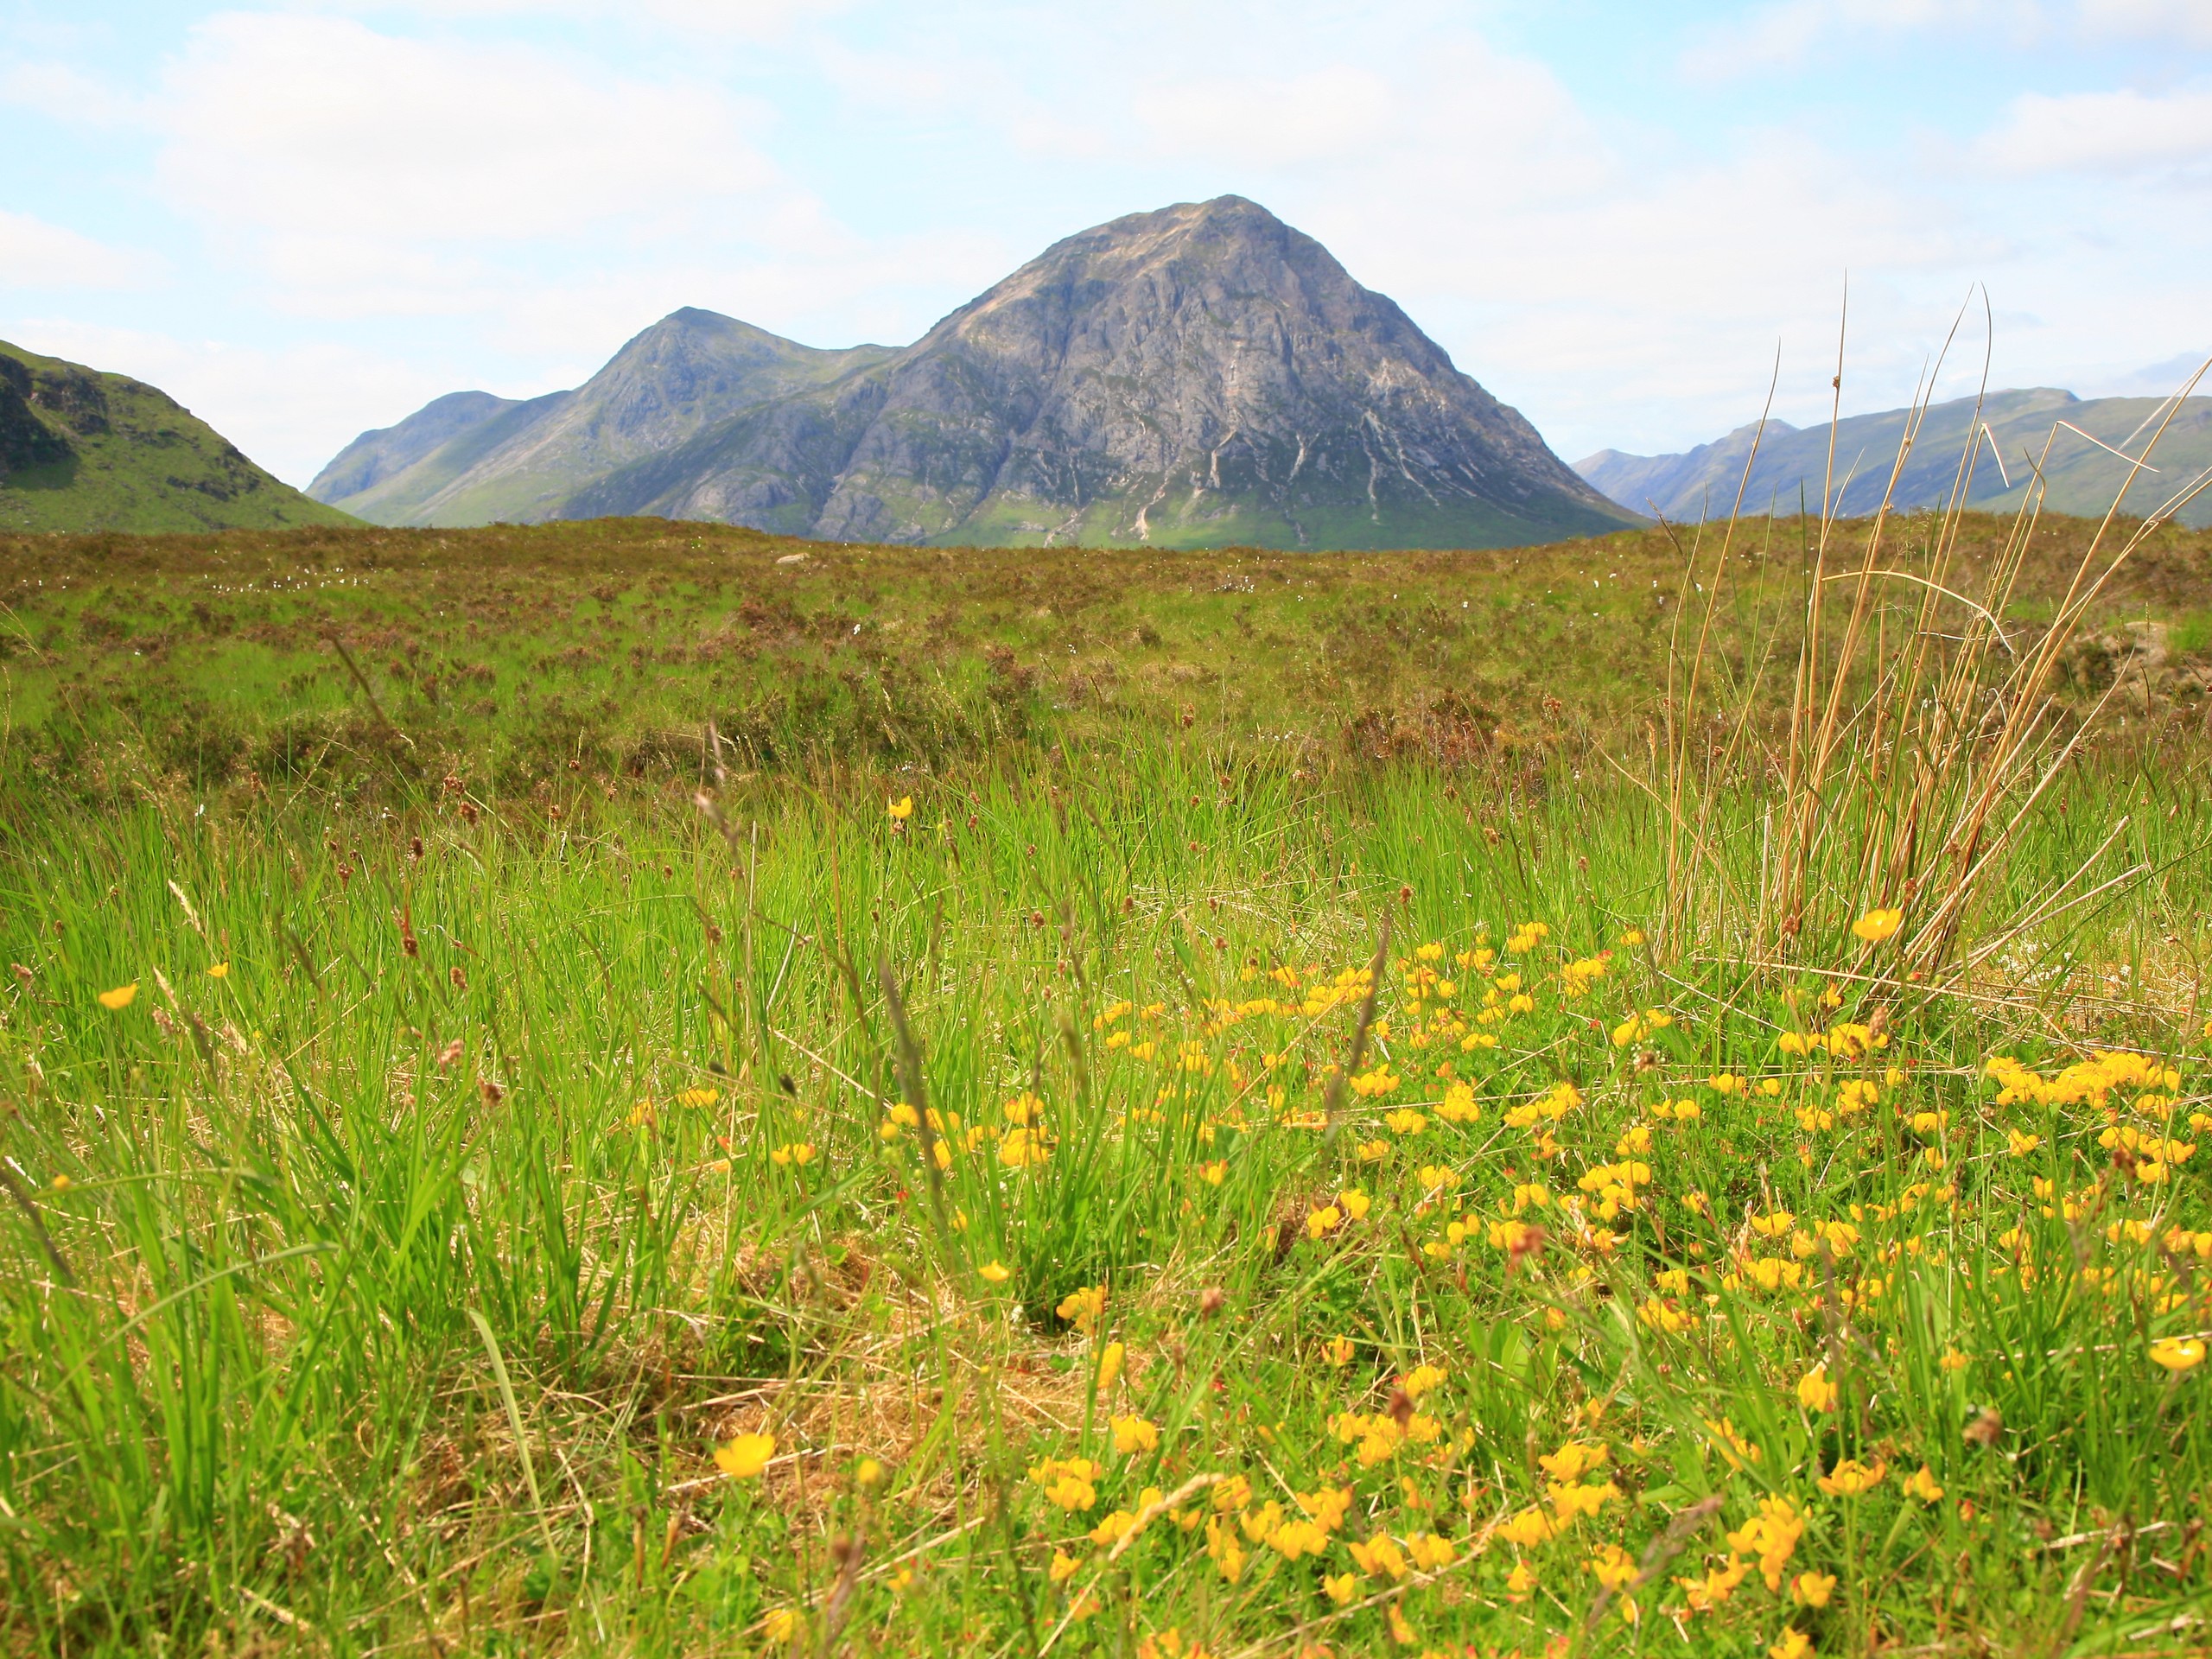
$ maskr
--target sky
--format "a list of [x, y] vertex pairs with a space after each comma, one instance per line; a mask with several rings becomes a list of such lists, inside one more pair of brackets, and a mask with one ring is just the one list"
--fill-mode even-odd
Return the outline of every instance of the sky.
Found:
[[1827, 418], [1841, 337], [1845, 413], [1897, 407], [1931, 373], [1940, 397], [1991, 385], [2164, 394], [2212, 353], [2212, 0], [1367, 0], [1362, 4], [1180, 0], [299, 0], [219, 10], [175, 0], [0, 0], [0, 339], [157, 384], [279, 475], [301, 485], [350, 439], [456, 389], [527, 397], [582, 382], [636, 331], [683, 304], [719, 310], [813, 346], [905, 342], [1061, 237], [1122, 214], [1235, 192], [1318, 238], [1572, 460], [1599, 448], [1680, 449], [1773, 411], [1799, 424]]

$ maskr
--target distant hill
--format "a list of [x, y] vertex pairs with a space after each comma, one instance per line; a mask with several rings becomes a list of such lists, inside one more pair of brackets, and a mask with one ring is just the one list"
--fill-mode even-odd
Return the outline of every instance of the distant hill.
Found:
[[[2128, 462], [2057, 423], [2063, 421], [2129, 456], [2141, 456], [2168, 404], [2159, 397], [2079, 398], [2063, 390], [2039, 389], [1992, 393], [1980, 403], [1963, 398], [1929, 408], [1893, 499], [1899, 506], [1936, 506], [1949, 499], [1969, 435], [1983, 422], [1989, 429], [1975, 458], [1968, 502], [1978, 508], [2002, 512], [2019, 505], [2039, 461], [2046, 469], [2045, 510], [2096, 518], [2107, 511], [2126, 479]], [[1580, 476], [1622, 505], [1682, 521], [1725, 517], [1733, 505], [1757, 428], [1749, 425], [1684, 454], [1643, 457], [1607, 449], [1576, 463]], [[1830, 446], [1830, 429], [1769, 422], [1744, 499], [1745, 512], [1819, 510]], [[1857, 516], [1875, 511], [1887, 488], [1910, 411], [1899, 410], [1843, 419], [1834, 429], [1834, 463], [1841, 512]], [[2174, 416], [2149, 460], [2158, 474], [2137, 479], [2123, 504], [2131, 513], [2147, 514], [2212, 465], [2212, 397], [2190, 397]], [[2212, 491], [2177, 515], [2191, 526], [2212, 525]]]
[[681, 310], [638, 336], [584, 387], [519, 404], [476, 392], [441, 399], [396, 427], [358, 439], [309, 486], [315, 497], [380, 523], [450, 524], [640, 514], [712, 520], [807, 537], [912, 543], [1427, 548], [1513, 546], [1636, 523], [1558, 461], [1529, 423], [1467, 377], [1388, 299], [1359, 286], [1323, 246], [1251, 202], [1232, 196], [1127, 217], [1064, 240], [905, 347], [815, 351], [709, 312]]
[[0, 342], [0, 531], [162, 532], [352, 524], [350, 516], [310, 499], [257, 467], [218, 434], [157, 389], [121, 374], [105, 372]]
[[633, 462], [667, 452], [734, 415], [836, 379], [893, 355], [887, 347], [864, 346], [841, 351], [816, 350], [710, 311], [680, 309], [632, 340], [582, 388], [518, 402], [474, 391], [442, 397], [392, 428], [365, 433], [326, 466], [308, 486], [310, 495], [375, 523], [456, 525], [558, 518], [579, 490]]

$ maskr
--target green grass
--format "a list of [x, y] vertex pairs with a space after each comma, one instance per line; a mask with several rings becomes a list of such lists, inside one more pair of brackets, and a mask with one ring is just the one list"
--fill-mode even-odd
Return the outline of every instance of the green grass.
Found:
[[[280, 482], [161, 391], [124, 375], [98, 372], [0, 342], [0, 353], [29, 391], [19, 396], [9, 374], [0, 372], [0, 534], [104, 531], [153, 534], [238, 529], [265, 531], [293, 526], [342, 527], [357, 521]], [[35, 451], [37, 464], [7, 467], [3, 462], [12, 445]]]
[[[1333, 1652], [1422, 1651], [1764, 1654], [1797, 1630], [1824, 1653], [2159, 1651], [2190, 1644], [2212, 1585], [2195, 1526], [2212, 1484], [2205, 1368], [2169, 1373], [2151, 1345], [2212, 1327], [2196, 1236], [2212, 1237], [2207, 1154], [2143, 1146], [2201, 1138], [2208, 882], [2205, 751], [2172, 698], [2085, 755], [1977, 904], [1982, 936], [2072, 873], [2149, 872], [2021, 938], [1991, 976], [1939, 991], [1879, 982], [1886, 947], [1827, 937], [1762, 968], [1723, 921], [1657, 944], [1667, 838], [1639, 743], [1638, 623], [1663, 541], [1408, 561], [1008, 556], [817, 549], [798, 567], [759, 537], [611, 525], [582, 531], [63, 550], [17, 588], [0, 853], [0, 1132], [17, 1194], [0, 1220], [0, 1641], [16, 1652]], [[1984, 1064], [2011, 1054], [2046, 1077], [2101, 1045], [2153, 1054], [2180, 1082], [2003, 1100]], [[1714, 782], [1714, 859], [1749, 881], [1764, 857], [1771, 788], [1753, 766]], [[2201, 609], [2184, 537], [2116, 604]], [[156, 737], [188, 696], [240, 746], [188, 765]], [[1802, 1521], [1770, 1591], [1745, 1527], [1764, 1498]], [[1872, 1021], [1880, 1046], [1793, 1056], [1780, 1038]], [[601, 723], [572, 751], [534, 724], [555, 692]], [[1630, 1624], [1592, 1567], [1654, 1562]], [[1350, 1503], [1306, 1555], [1296, 1497], [1343, 1491]], [[713, 1453], [753, 1433], [776, 1441], [765, 1472], [726, 1478]], [[722, 754], [648, 737], [731, 714]], [[1746, 1576], [1703, 1612], [1678, 1580], [1727, 1580], [1733, 1532]], [[1119, 1553], [1088, 1535], [1177, 1491]], [[1863, 1496], [1822, 1490], [1843, 1458], [1886, 1469]], [[382, 710], [315, 642], [334, 620]], [[318, 734], [313, 762], [273, 760], [276, 730]], [[1047, 1458], [1099, 1465], [1054, 1497]], [[1580, 1479], [1558, 1474], [1567, 1445], [1605, 1452]], [[1011, 1135], [1039, 1102], [1046, 1157]], [[1104, 1286], [1087, 1332], [1058, 1310]], [[1113, 663], [1114, 696], [1066, 696]], [[1389, 931], [1370, 1020], [1363, 972]]]
[[[1660, 531], [1497, 552], [1367, 555], [880, 549], [801, 543], [722, 527], [635, 520], [458, 531], [308, 531], [169, 540], [28, 538], [0, 543], [0, 688], [10, 762], [88, 800], [133, 791], [333, 788], [390, 800], [416, 798], [452, 772], [503, 792], [527, 790], [577, 764], [594, 779], [696, 782], [710, 722], [748, 768], [835, 762], [925, 771], [961, 760], [1179, 723], [1242, 753], [1338, 757], [1353, 748], [1455, 765], [1473, 753], [1637, 748], [1660, 697], [1678, 610], [1685, 550]], [[1761, 533], [1731, 575], [1713, 658], [1723, 681], [1777, 705], [1802, 593], [1804, 526], [1785, 522]], [[2170, 531], [2146, 547], [2100, 602], [2092, 629], [2196, 614], [2212, 582], [2212, 535]], [[2050, 530], [2015, 607], [2024, 628], [2046, 621], [2086, 528], [2062, 520]], [[2203, 683], [2178, 629], [2149, 728], [2195, 721]], [[1987, 519], [1969, 524], [1961, 581], [1969, 581], [2001, 531]], [[2115, 658], [2085, 656], [2077, 696], [2101, 692]], [[2117, 711], [2132, 739], [2146, 732], [2133, 705]], [[344, 640], [375, 704], [329, 641]]]

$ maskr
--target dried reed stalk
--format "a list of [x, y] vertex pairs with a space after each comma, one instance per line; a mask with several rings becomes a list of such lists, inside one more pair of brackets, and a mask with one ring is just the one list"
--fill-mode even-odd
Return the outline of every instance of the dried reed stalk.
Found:
[[[1840, 337], [1823, 495], [1810, 561], [1784, 739], [1777, 745], [1758, 727], [1755, 675], [1738, 689], [1726, 741], [1715, 743], [1699, 722], [1700, 698], [1715, 678], [1714, 631], [1743, 531], [1743, 510], [1767, 419], [1763, 416], [1715, 555], [1707, 561], [1703, 524], [1688, 549], [1682, 593], [1703, 597], [1694, 645], [1681, 639], [1688, 603], [1678, 607], [1666, 705], [1668, 891], [1662, 925], [1676, 950], [1703, 932], [1709, 943], [1780, 961], [1829, 954], [1852, 918], [1875, 906], [1902, 910], [1904, 926], [1885, 979], [1929, 984], [1988, 954], [1961, 949], [1975, 900], [2000, 871], [2061, 767], [2078, 749], [2104, 708], [2069, 716], [2054, 695], [2066, 655], [2090, 609], [2145, 540], [2212, 484], [2212, 472], [2184, 484], [2133, 529], [2121, 525], [2119, 508], [2206, 365], [2166, 404], [2130, 464], [2123, 484], [2072, 574], [2056, 614], [2037, 639], [2004, 624], [2040, 523], [2050, 448], [2064, 423], [2051, 427], [1999, 552], [1974, 594], [1959, 579], [1962, 525], [1984, 444], [1986, 372], [1951, 487], [1932, 527], [1899, 546], [1897, 495], [1931, 408], [1942, 355], [1916, 391], [1879, 505], [1864, 524], [1862, 548], [1849, 560], [1836, 466], [1842, 370]], [[1749, 758], [1781, 784], [1768, 813], [1754, 887], [1730, 868], [1714, 843], [1716, 804]], [[2071, 880], [2038, 896], [2031, 910], [2045, 918], [2068, 905], [2067, 890], [2089, 879], [2087, 863]], [[1996, 931], [2009, 939], [2033, 918], [2000, 918]]]

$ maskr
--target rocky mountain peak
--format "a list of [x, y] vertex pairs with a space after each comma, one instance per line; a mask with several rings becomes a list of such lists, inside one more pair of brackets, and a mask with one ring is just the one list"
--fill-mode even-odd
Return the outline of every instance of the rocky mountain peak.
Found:
[[528, 478], [529, 517], [655, 512], [847, 540], [1342, 547], [1487, 546], [1618, 527], [1627, 517], [1555, 458], [1527, 422], [1464, 374], [1389, 298], [1362, 287], [1323, 245], [1246, 198], [1228, 195], [1127, 216], [1062, 239], [899, 351], [816, 352], [711, 312], [680, 310], [636, 337], [590, 382], [426, 500], [430, 523], [467, 501], [514, 500]]

